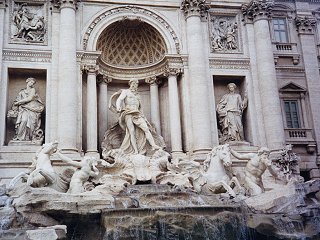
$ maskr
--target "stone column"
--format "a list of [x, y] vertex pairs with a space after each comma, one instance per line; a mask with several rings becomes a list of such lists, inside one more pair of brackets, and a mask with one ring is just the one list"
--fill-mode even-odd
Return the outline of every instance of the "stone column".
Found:
[[96, 65], [87, 65], [86, 64], [85, 69], [87, 72], [87, 97], [86, 95], [87, 103], [87, 120], [86, 124], [87, 134], [86, 138], [87, 142], [87, 153], [97, 153], [97, 143], [98, 139], [97, 126], [98, 119], [97, 118], [97, 87], [96, 85], [97, 81], [96, 77], [98, 69]]
[[103, 141], [104, 135], [108, 128], [108, 113], [109, 111], [108, 106], [109, 102], [108, 91], [108, 85], [112, 80], [113, 79], [109, 77], [104, 75], [103, 76], [99, 78], [99, 95], [98, 100], [99, 98], [98, 111], [98, 123], [99, 145]]
[[170, 125], [171, 147], [173, 153], [177, 153], [182, 152], [181, 129], [181, 120], [180, 115], [179, 98], [178, 91], [177, 76], [181, 71], [178, 69], [167, 69], [169, 70], [165, 73], [168, 77], [168, 81], [169, 101], [169, 107]]
[[150, 97], [151, 115], [151, 122], [153, 123], [158, 134], [161, 135], [161, 131], [160, 114], [159, 94], [158, 86], [158, 82], [155, 76], [150, 78], [148, 78], [144, 81], [150, 85]]
[[2, 86], [0, 90], [0, 96], [2, 96], [0, 99], [1, 100], [0, 105], [1, 116], [0, 123], [1, 124], [0, 129], [0, 146], [4, 145], [6, 130], [6, 121], [5, 117], [7, 113], [6, 112], [6, 107], [7, 95], [7, 91], [6, 93], [7, 88], [8, 87], [3, 84], [8, 84], [8, 80], [7, 82], [4, 81], [3, 76], [2, 62], [3, 48], [4, 34], [5, 12], [5, 2], [4, 0], [0, 0], [0, 32], [2, 33], [0, 36], [0, 85]]
[[185, 12], [187, 34], [188, 56], [189, 67], [190, 97], [190, 109], [192, 117], [193, 145], [193, 149], [195, 153], [206, 152], [212, 148], [212, 142], [210, 114], [209, 108], [215, 106], [209, 106], [209, 97], [208, 82], [211, 80], [206, 77], [208, 76], [207, 72], [208, 66], [205, 56], [207, 56], [206, 49], [202, 35], [203, 33], [201, 23], [201, 16], [205, 15], [208, 7], [203, 0], [193, 0], [195, 1], [183, 0], [181, 8]]
[[[319, 70], [319, 66], [317, 56], [318, 52], [316, 48], [315, 31], [316, 19], [309, 16], [298, 16], [295, 20], [298, 32], [300, 39], [303, 57], [305, 70], [309, 96], [310, 107], [312, 114], [312, 120], [315, 137], [317, 144], [317, 163], [320, 164], [320, 113], [319, 109], [320, 101], [319, 95], [320, 91], [320, 86], [319, 81], [320, 77]], [[320, 178], [320, 172], [319, 175]]]
[[268, 147], [272, 149], [279, 149], [283, 147], [285, 140], [284, 130], [279, 96], [276, 76], [273, 52], [269, 28], [268, 18], [272, 11], [273, 1], [265, 0], [253, 1], [249, 4], [245, 5], [242, 8], [244, 17], [248, 20], [253, 21], [255, 42], [256, 46], [256, 59], [258, 74], [259, 87], [261, 99], [262, 110], [267, 143]]
[[78, 82], [77, 79], [77, 70], [76, 47], [76, 1], [68, 0], [63, 1], [56, 1], [60, 8], [59, 53], [59, 85], [58, 89], [59, 93], [59, 103], [58, 130], [59, 147], [65, 150], [73, 151], [77, 151], [77, 136], [78, 106], [80, 100], [78, 96], [77, 87]]

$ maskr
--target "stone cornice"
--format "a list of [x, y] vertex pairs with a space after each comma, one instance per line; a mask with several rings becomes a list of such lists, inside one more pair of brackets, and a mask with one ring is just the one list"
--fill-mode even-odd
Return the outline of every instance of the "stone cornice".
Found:
[[295, 22], [297, 29], [298, 33], [301, 34], [314, 34], [315, 28], [317, 21], [315, 17], [311, 16], [303, 16], [299, 15], [295, 18]]
[[245, 22], [252, 21], [254, 21], [265, 18], [269, 18], [271, 15], [274, 4], [274, 1], [272, 0], [254, 0], [247, 4], [243, 4], [241, 8], [242, 10], [243, 17]]
[[183, 65], [184, 66], [182, 57], [178, 55], [167, 55], [163, 60], [151, 66], [138, 67], [130, 68], [120, 68], [108, 65], [98, 59], [98, 63], [100, 67], [100, 70], [101, 74], [109, 76], [113, 78], [114, 79], [125, 80], [129, 80], [133, 77], [139, 79], [145, 79], [151, 77], [164, 75], [164, 74], [168, 68], [183, 68]]
[[206, 2], [206, 0], [183, 0], [181, 4], [181, 9], [184, 13], [185, 17], [187, 18], [191, 16], [196, 16], [205, 17], [209, 9], [209, 5]]
[[4, 48], [2, 57], [4, 61], [13, 61], [32, 62], [39, 62], [50, 63], [51, 61], [51, 56], [52, 56], [51, 52], [38, 51], [32, 50], [33, 51], [17, 50], [13, 50], [5, 49]]

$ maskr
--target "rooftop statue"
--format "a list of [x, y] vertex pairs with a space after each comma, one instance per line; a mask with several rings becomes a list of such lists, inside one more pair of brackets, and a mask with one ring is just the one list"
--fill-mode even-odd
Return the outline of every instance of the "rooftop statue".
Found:
[[241, 94], [236, 93], [235, 90], [237, 86], [233, 83], [229, 83], [227, 86], [229, 90], [229, 93], [225, 94], [221, 99], [217, 106], [217, 111], [222, 134], [220, 142], [223, 143], [231, 141], [243, 141], [244, 137], [242, 119], [242, 114], [244, 110], [247, 106], [247, 102], [248, 102], [246, 94], [243, 100], [240, 95]]

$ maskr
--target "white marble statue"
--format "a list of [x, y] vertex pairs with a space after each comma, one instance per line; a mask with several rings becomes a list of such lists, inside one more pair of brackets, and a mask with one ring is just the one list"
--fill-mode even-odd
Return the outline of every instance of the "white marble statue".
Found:
[[19, 6], [17, 10], [13, 12], [13, 25], [15, 26], [15, 30], [13, 36], [13, 38], [21, 39], [25, 41], [32, 41], [43, 42], [44, 40], [44, 35], [46, 31], [45, 28], [45, 24], [44, 17], [40, 15], [38, 15], [41, 9], [33, 9], [33, 11], [37, 11], [35, 14], [30, 11], [33, 8], [25, 3], [24, 3]]
[[261, 147], [258, 151], [258, 153], [253, 153], [241, 154], [231, 149], [230, 151], [232, 155], [238, 159], [243, 160], [248, 160], [245, 170], [244, 186], [248, 195], [252, 196], [262, 194], [265, 190], [262, 180], [262, 176], [264, 172], [268, 169], [273, 176], [277, 178], [278, 174], [272, 166], [272, 164], [269, 158], [270, 150], [265, 147]]
[[62, 154], [60, 150], [57, 153], [61, 160], [68, 164], [77, 168], [78, 168], [73, 175], [70, 182], [69, 188], [67, 192], [67, 193], [74, 194], [79, 194], [85, 192], [84, 183], [89, 180], [90, 177], [97, 177], [99, 173], [99, 171], [97, 168], [98, 160], [94, 157], [86, 156], [80, 161], [82, 162], [75, 161], [68, 157]]
[[7, 116], [12, 118], [16, 118], [15, 126], [16, 132], [13, 141], [31, 141], [35, 143], [42, 143], [43, 137], [43, 132], [40, 128], [41, 124], [41, 114], [44, 109], [44, 105], [41, 100], [35, 88], [36, 80], [35, 78], [28, 78], [26, 81], [27, 85], [26, 88], [21, 90], [16, 98], [14, 102], [11, 110], [9, 110]]
[[247, 106], [247, 98], [246, 93], [243, 101], [239, 93], [235, 93], [236, 86], [233, 82], [228, 84], [229, 93], [225, 94], [221, 99], [217, 106], [217, 110], [222, 136], [220, 140], [221, 143], [232, 141], [243, 141], [244, 137], [242, 119], [242, 115], [243, 111]]
[[44, 187], [48, 187], [53, 189], [59, 192], [67, 192], [68, 186], [70, 180], [68, 176], [70, 169], [66, 169], [60, 174], [56, 171], [52, 165], [51, 157], [57, 150], [58, 144], [57, 140], [53, 142], [43, 144], [40, 149], [36, 152], [35, 156], [32, 160], [32, 164], [29, 168], [28, 172], [22, 172], [12, 179], [9, 185], [8, 189], [13, 189], [20, 180], [26, 181], [27, 185], [36, 188]]
[[227, 192], [231, 197], [235, 197], [237, 193], [242, 193], [242, 188], [239, 182], [236, 177], [230, 177], [228, 172], [230, 169], [232, 163], [231, 158], [230, 148], [228, 144], [215, 146], [207, 156], [202, 167], [198, 162], [187, 160], [181, 160], [171, 166], [169, 166], [170, 172], [168, 172], [167, 176], [164, 176], [161, 182], [168, 181], [176, 186], [176, 182], [181, 183], [185, 186], [183, 187], [188, 187], [188, 182], [185, 182], [185, 178], [190, 180], [194, 190], [199, 193], [209, 195], [214, 194], [223, 193]]
[[198, 192], [205, 193], [218, 193], [229, 192], [230, 196], [235, 197], [236, 193], [234, 191], [230, 186], [236, 186], [240, 193], [241, 187], [238, 180], [234, 177], [230, 177], [227, 172], [232, 164], [229, 144], [224, 145], [219, 145], [213, 148], [208, 154], [204, 163], [204, 170], [201, 177], [205, 179], [205, 184], [202, 185], [201, 180], [197, 179], [193, 179], [193, 184], [195, 188]]
[[141, 110], [141, 102], [140, 97], [138, 93], [138, 80], [132, 78], [129, 82], [130, 88], [121, 90], [111, 96], [109, 106], [110, 110], [114, 112], [119, 113], [119, 124], [123, 131], [125, 131], [125, 135], [120, 148], [127, 154], [140, 154], [144, 155], [147, 151], [149, 145], [153, 151], [162, 148], [156, 144], [153, 136], [151, 132], [151, 126], [143, 114]]

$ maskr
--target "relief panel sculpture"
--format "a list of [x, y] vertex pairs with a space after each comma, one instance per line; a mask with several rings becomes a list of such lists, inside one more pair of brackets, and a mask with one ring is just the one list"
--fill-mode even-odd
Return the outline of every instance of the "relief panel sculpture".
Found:
[[211, 19], [209, 28], [210, 30], [210, 41], [211, 51], [216, 53], [219, 52], [239, 52], [239, 40], [238, 27], [236, 19], [236, 17], [224, 16], [215, 16], [211, 15]]
[[29, 3], [22, 3], [14, 2], [12, 3], [11, 26], [11, 38], [12, 42], [35, 43], [45, 43], [46, 33], [46, 28], [45, 19], [46, 13], [44, 5], [35, 4]]
[[13, 104], [11, 109], [7, 112], [7, 117], [14, 119], [15, 123], [15, 136], [11, 142], [30, 143], [38, 145], [41, 145], [43, 140], [43, 130], [39, 127], [41, 127], [41, 114], [45, 107], [42, 101], [35, 88], [36, 80], [35, 78], [29, 78], [26, 80], [27, 86], [19, 92]]

